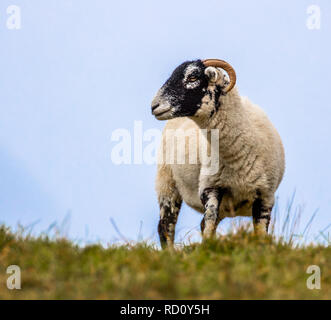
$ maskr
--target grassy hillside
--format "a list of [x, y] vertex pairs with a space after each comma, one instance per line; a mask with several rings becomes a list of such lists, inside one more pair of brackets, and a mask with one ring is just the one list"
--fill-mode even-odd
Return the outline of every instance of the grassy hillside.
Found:
[[[40, 238], [24, 237], [15, 235], [6, 228], [0, 227], [0, 299], [32, 299], [36, 298], [47, 299], [208, 299], [317, 299], [331, 299], [331, 248], [326, 246], [309, 246], [302, 248], [295, 248], [291, 245], [277, 241], [272, 238], [258, 239], [253, 235], [244, 231], [201, 244], [195, 244], [184, 246], [174, 252], [160, 251], [153, 247], [143, 244], [131, 246], [110, 247], [106, 249], [98, 245], [94, 245], [81, 248], [64, 239], [51, 240], [46, 237]], [[6, 267], [14, 264], [20, 266], [22, 274], [22, 290], [7, 290], [6, 284], [7, 278]], [[305, 282], [309, 276], [306, 272], [308, 265], [318, 265], [321, 269], [321, 290], [308, 290]]]

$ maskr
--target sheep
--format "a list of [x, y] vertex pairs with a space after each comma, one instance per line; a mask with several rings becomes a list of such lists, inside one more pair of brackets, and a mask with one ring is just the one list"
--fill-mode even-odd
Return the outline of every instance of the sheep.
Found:
[[[175, 69], [170, 77], [159, 90], [152, 102], [152, 114], [159, 120], [168, 120], [163, 131], [159, 157], [163, 159], [158, 164], [156, 183], [156, 188], [160, 210], [160, 217], [158, 231], [162, 248], [173, 247], [175, 234], [175, 227], [182, 202], [204, 215], [200, 225], [203, 239], [214, 237], [219, 222], [225, 217], [252, 216], [255, 233], [262, 235], [267, 234], [272, 210], [275, 200], [275, 193], [283, 177], [285, 168], [285, 156], [281, 138], [263, 110], [248, 99], [240, 96], [236, 86], [236, 73], [229, 63], [216, 59], [185, 61]], [[196, 146], [197, 150], [203, 141], [207, 144], [210, 152], [215, 149], [219, 166], [217, 171], [213, 173], [206, 163], [202, 163], [200, 155], [196, 164], [186, 163], [182, 164], [165, 162], [166, 141], [175, 141], [164, 137], [174, 138], [176, 130], [196, 132], [203, 130], [217, 130], [217, 144], [210, 143], [210, 134], [200, 135]], [[187, 143], [184, 148], [177, 148], [177, 153], [187, 158], [188, 148]], [[228, 79], [223, 71], [228, 74]]]

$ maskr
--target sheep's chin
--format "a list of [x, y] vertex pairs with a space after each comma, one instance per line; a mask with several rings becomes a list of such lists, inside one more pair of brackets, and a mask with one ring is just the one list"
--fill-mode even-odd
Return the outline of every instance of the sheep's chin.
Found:
[[173, 118], [174, 117], [173, 114], [172, 110], [169, 110], [161, 114], [157, 115], [155, 115], [156, 119], [159, 120], [169, 120]]

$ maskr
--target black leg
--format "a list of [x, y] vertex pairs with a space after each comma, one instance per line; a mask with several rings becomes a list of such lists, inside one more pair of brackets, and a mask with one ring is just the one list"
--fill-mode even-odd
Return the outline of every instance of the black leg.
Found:
[[253, 204], [252, 213], [253, 219], [254, 229], [257, 234], [267, 234], [269, 225], [270, 223], [272, 207], [267, 205], [259, 193]]

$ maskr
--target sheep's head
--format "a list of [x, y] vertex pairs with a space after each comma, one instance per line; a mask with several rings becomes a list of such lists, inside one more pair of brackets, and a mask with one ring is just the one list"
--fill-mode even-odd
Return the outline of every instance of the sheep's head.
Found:
[[[176, 68], [170, 77], [160, 89], [152, 102], [152, 112], [158, 120], [165, 120], [184, 116], [194, 117], [203, 104], [204, 98], [209, 96], [209, 102], [212, 98], [217, 105], [221, 93], [223, 95], [230, 91], [234, 87], [236, 80], [236, 74], [232, 67], [225, 61], [214, 59], [198, 60], [185, 62]], [[228, 73], [230, 80], [230, 84], [226, 79], [218, 68], [224, 69]]]

